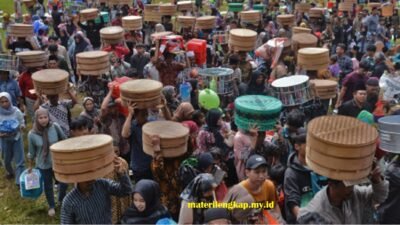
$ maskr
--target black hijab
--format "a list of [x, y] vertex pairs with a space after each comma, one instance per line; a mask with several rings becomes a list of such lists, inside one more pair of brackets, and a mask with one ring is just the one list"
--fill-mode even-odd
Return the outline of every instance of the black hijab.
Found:
[[162, 205], [160, 201], [161, 194], [160, 188], [158, 183], [152, 180], [142, 179], [136, 185], [134, 190], [134, 194], [137, 193], [141, 195], [145, 201], [146, 207], [143, 212], [138, 211], [138, 210], [134, 204], [126, 210], [121, 220], [121, 224], [155, 224], [160, 219], [170, 217], [167, 209]]
[[229, 149], [226, 148], [228, 148], [224, 141], [224, 137], [220, 134], [221, 126], [217, 124], [220, 118], [221, 118], [223, 114], [222, 113], [219, 109], [211, 109], [207, 112], [206, 119], [206, 125], [204, 129], [210, 132], [214, 135], [215, 141], [214, 146], [218, 147], [222, 149], [224, 153]]
[[[250, 81], [248, 86], [247, 93], [247, 94], [252, 95], [261, 95], [265, 94], [265, 82], [266, 76], [265, 78], [264, 74], [259, 71], [256, 71], [252, 72]], [[257, 80], [259, 76], [261, 76], [263, 77], [263, 81], [261, 84], [257, 84]]]
[[75, 55], [79, 53], [84, 52], [89, 44], [86, 41], [80, 34], [76, 34], [75, 37], [75, 38], [79, 39], [79, 43], [78, 44], [75, 40]]

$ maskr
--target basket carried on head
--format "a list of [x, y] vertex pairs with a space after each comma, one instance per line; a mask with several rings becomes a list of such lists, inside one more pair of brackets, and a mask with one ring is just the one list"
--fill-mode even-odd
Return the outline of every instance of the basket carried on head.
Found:
[[129, 105], [133, 103], [137, 104], [137, 108], [143, 109], [156, 107], [161, 104], [161, 97], [162, 83], [160, 82], [148, 79], [138, 79], [136, 80], [128, 81], [124, 83], [120, 86], [121, 96], [122, 103], [125, 105]]
[[287, 14], [283, 15], [278, 15], [277, 18], [277, 22], [282, 26], [294, 26], [295, 18], [293, 14]]
[[112, 26], [110, 27], [106, 27], [101, 29], [100, 31], [100, 35], [103, 41], [108, 44], [117, 44], [123, 41], [124, 37], [124, 31], [122, 27], [118, 26]]
[[295, 6], [295, 10], [299, 12], [307, 12], [311, 9], [311, 5], [308, 3], [296, 3]]
[[43, 51], [38, 51], [34, 50], [36, 51], [28, 51], [20, 52], [16, 54], [17, 56], [20, 60], [21, 64], [27, 68], [37, 68], [45, 66], [48, 60], [46, 53]]
[[97, 76], [99, 76], [106, 73], [110, 71], [110, 66], [109, 53], [104, 51], [90, 51], [88, 52], [83, 52], [76, 55], [77, 67], [78, 72], [82, 75]]
[[97, 8], [89, 8], [91, 9], [86, 9], [82, 10], [79, 12], [80, 16], [80, 20], [82, 21], [95, 20], [98, 16], [99, 12]]
[[140, 16], [126, 16], [122, 18], [122, 27], [127, 30], [133, 31], [137, 30], [141, 30], [143, 26], [142, 17]]
[[329, 50], [324, 48], [303, 48], [298, 51], [297, 57], [297, 61], [298, 65], [302, 67], [302, 69], [309, 70], [314, 70], [327, 69], [329, 65], [330, 60], [329, 55]]
[[257, 33], [254, 31], [247, 29], [231, 29], [229, 35], [229, 46], [234, 49], [232, 50], [239, 51], [252, 51], [254, 50], [257, 37]]
[[159, 12], [159, 4], [146, 4], [144, 7], [144, 21], [151, 22], [161, 22], [161, 18], [162, 16]]
[[69, 76], [68, 72], [65, 71], [60, 69], [45, 69], [36, 72], [32, 74], [32, 80], [35, 88], [35, 92], [37, 93], [41, 93], [47, 95], [57, 95], [63, 93], [65, 93], [69, 86], [69, 81], [68, 83]]
[[16, 23], [15, 24], [11, 24], [8, 29], [8, 35], [14, 37], [29, 37], [34, 35], [33, 28], [33, 26], [32, 25]]

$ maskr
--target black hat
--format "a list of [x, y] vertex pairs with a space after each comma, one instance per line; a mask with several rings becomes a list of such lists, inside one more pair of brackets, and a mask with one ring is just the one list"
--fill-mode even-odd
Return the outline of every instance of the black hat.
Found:
[[204, 213], [204, 223], [206, 223], [206, 224], [214, 220], [223, 219], [231, 220], [230, 219], [229, 214], [227, 210], [228, 209], [222, 208], [209, 208], [211, 209], [207, 209]]
[[249, 157], [246, 162], [246, 169], [255, 169], [261, 166], [268, 166], [267, 162], [266, 161], [262, 156], [256, 154]]
[[364, 91], [366, 90], [366, 86], [364, 82], [359, 82], [357, 83], [356, 84], [354, 90], [354, 92], [359, 91]]
[[362, 60], [359, 64], [359, 68], [366, 69], [364, 70], [369, 70], [370, 69], [370, 65], [369, 62], [365, 61], [367, 60]]

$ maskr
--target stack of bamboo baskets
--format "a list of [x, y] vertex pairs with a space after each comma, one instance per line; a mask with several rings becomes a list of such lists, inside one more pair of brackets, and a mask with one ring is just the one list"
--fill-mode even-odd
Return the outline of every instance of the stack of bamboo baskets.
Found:
[[93, 20], [96, 19], [99, 13], [98, 9], [94, 8], [89, 8], [91, 9], [85, 9], [80, 11], [80, 20], [83, 21]]
[[257, 37], [257, 33], [254, 31], [247, 29], [231, 29], [229, 33], [229, 46], [234, 49], [232, 50], [239, 51], [250, 51], [254, 50]]
[[156, 81], [147, 79], [138, 79], [123, 83], [120, 87], [121, 95], [121, 99], [124, 105], [129, 105], [135, 103], [137, 107], [141, 109], [152, 108], [158, 106], [161, 102], [161, 91], [163, 86], [161, 82]]
[[258, 25], [261, 20], [261, 12], [256, 10], [251, 10], [249, 11], [244, 11], [240, 12], [240, 16], [241, 22], [254, 24], [257, 25]]
[[69, 76], [68, 72], [65, 71], [60, 69], [44, 69], [33, 73], [32, 78], [36, 93], [41, 93], [47, 95], [56, 95], [60, 94], [65, 93], [69, 86], [69, 81], [68, 83]]
[[100, 32], [101, 39], [106, 43], [109, 44], [117, 44], [124, 40], [124, 30], [122, 27], [116, 26], [112, 26], [110, 27], [106, 27], [101, 29]]
[[293, 26], [295, 21], [295, 18], [293, 14], [287, 14], [283, 15], [278, 15], [277, 17], [277, 21], [280, 25], [284, 26], [288, 25], [286, 26]]
[[213, 29], [215, 27], [216, 21], [215, 22], [216, 18], [215, 16], [204, 16], [196, 18], [196, 27], [200, 29]]
[[80, 53], [76, 55], [77, 67], [78, 72], [83, 75], [95, 76], [99, 76], [106, 73], [110, 71], [110, 65], [109, 56], [108, 52], [102, 51], [88, 51], [90, 52], [86, 52]]
[[126, 16], [122, 18], [122, 24], [123, 28], [130, 31], [141, 30], [143, 26], [142, 17], [140, 16]]
[[8, 34], [9, 36], [18, 37], [28, 37], [33, 36], [33, 26], [31, 25], [26, 24], [22, 24], [16, 23], [17, 24], [12, 24], [9, 26], [9, 30]]
[[16, 54], [19, 58], [23, 66], [27, 67], [28, 68], [36, 68], [45, 66], [47, 62], [47, 54], [43, 51], [23, 51], [25, 52], [20, 52]]
[[303, 68], [303, 69], [310, 70], [317, 70], [324, 69], [328, 68], [330, 60], [329, 59], [329, 50], [324, 48], [303, 48], [298, 51], [297, 58], [297, 64]]

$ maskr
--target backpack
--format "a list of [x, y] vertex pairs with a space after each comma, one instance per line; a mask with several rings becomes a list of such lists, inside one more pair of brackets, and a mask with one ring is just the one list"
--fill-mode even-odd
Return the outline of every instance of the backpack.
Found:
[[181, 164], [179, 168], [179, 178], [183, 189], [200, 173], [196, 168], [198, 164], [198, 159], [195, 157], [189, 157], [188, 159], [184, 160]]

